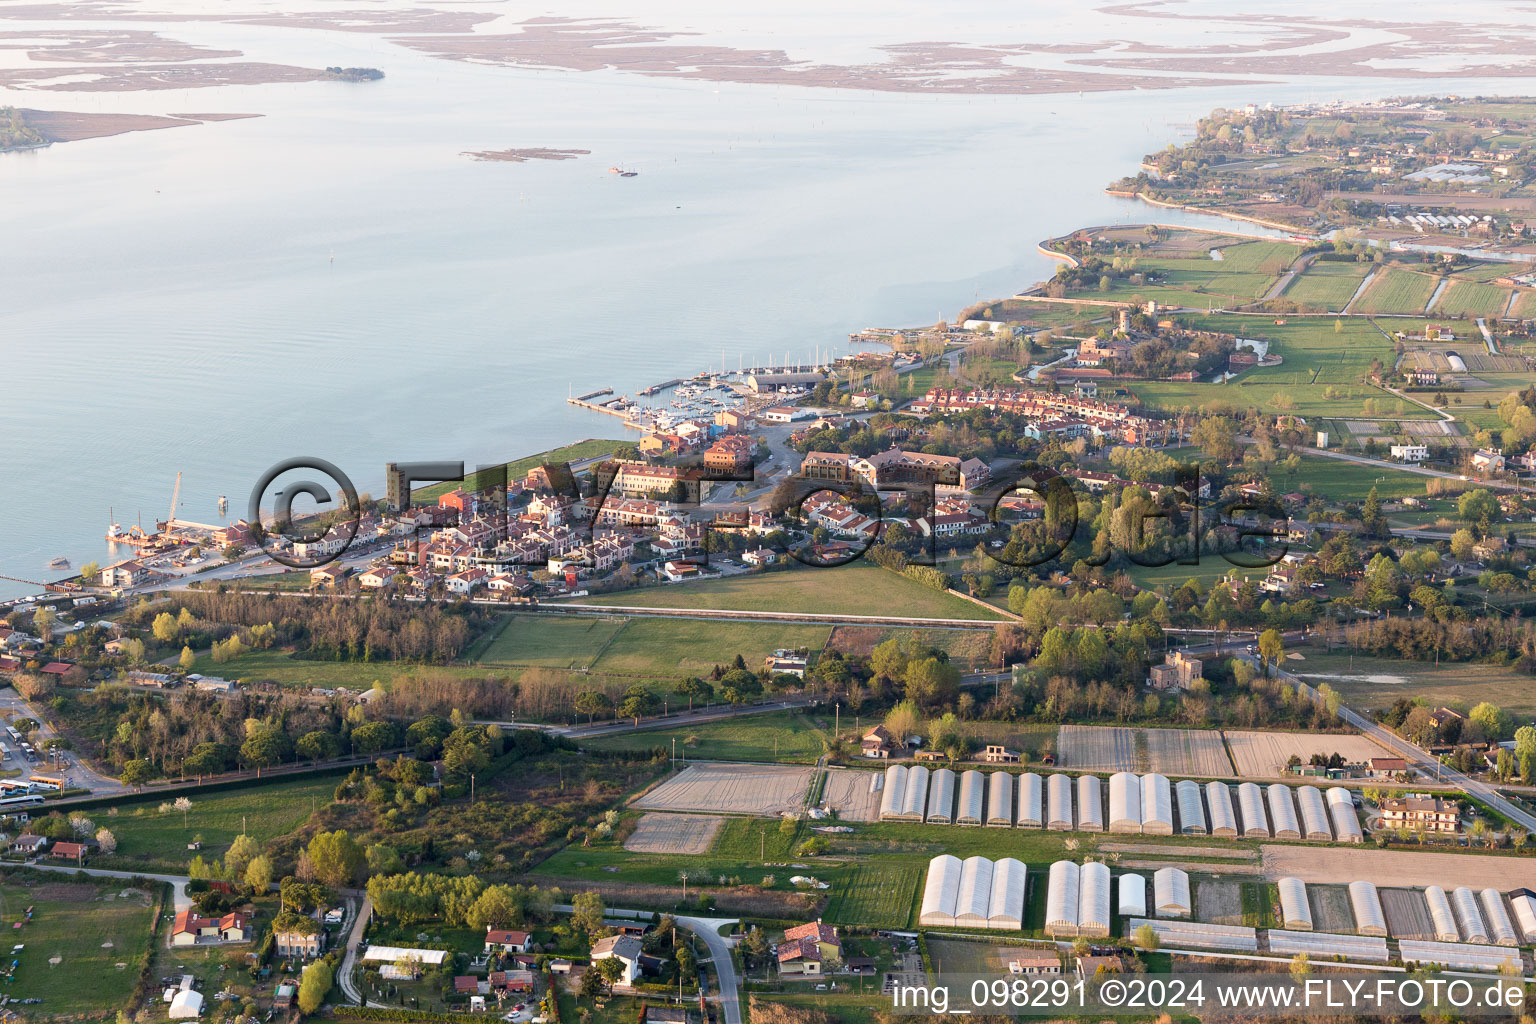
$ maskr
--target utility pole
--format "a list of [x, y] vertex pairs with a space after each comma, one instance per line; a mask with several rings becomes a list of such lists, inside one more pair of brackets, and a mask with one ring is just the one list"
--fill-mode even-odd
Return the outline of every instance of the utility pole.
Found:
[[760, 830], [760, 846], [761, 850], [760, 855], [760, 860], [766, 861], [766, 851], [765, 847], [766, 839], [766, 830]]

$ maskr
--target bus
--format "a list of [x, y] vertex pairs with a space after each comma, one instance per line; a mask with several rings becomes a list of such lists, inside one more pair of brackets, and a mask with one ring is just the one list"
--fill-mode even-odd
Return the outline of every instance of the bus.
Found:
[[25, 793], [31, 793], [32, 787], [30, 783], [7, 779], [0, 779], [0, 794], [10, 795], [16, 792]]
[[36, 806], [41, 805], [45, 802], [42, 796], [33, 794], [9, 797], [0, 797], [0, 810], [15, 807]]
[[20, 732], [12, 726], [7, 726], [6, 731], [12, 741], [19, 743], [21, 739]]
[[30, 783], [35, 787], [53, 790], [62, 790], [66, 784], [66, 779], [58, 777], [33, 774], [29, 778]]

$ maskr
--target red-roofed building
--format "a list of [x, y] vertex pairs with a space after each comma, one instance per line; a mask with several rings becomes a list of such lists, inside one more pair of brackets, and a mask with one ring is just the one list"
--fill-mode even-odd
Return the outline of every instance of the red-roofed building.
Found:
[[488, 953], [497, 952], [527, 953], [531, 936], [527, 931], [504, 929], [496, 929], [488, 927], [486, 933], [484, 943], [484, 951]]
[[84, 844], [61, 841], [55, 843], [49, 853], [50, 858], [73, 861], [77, 864], [83, 864], [88, 849]]
[[56, 661], [52, 661], [43, 666], [40, 670], [42, 673], [57, 676], [63, 676], [73, 666], [69, 663]]

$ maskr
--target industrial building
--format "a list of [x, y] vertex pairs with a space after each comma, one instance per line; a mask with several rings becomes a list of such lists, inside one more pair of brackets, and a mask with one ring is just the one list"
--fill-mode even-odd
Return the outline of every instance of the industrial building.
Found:
[[1027, 879], [1027, 866], [1012, 857], [995, 861], [977, 856], [963, 861], [946, 853], [930, 860], [919, 913], [919, 924], [923, 926], [954, 927], [1016, 931], [1022, 929]]
[[1049, 775], [1047, 785], [1047, 816], [1046, 827], [1053, 830], [1072, 831], [1075, 825], [1072, 803], [1072, 787], [1070, 777], [1058, 773]]
[[1458, 943], [1461, 937], [1457, 922], [1448, 897], [1442, 888], [1435, 885], [1427, 887], [1424, 894], [1429, 910], [1436, 941], [1443, 943]]
[[1145, 917], [1146, 913], [1146, 886], [1144, 876], [1128, 871], [1120, 876], [1118, 886], [1118, 912], [1123, 916]]
[[1354, 804], [1352, 792], [1342, 787], [1331, 787], [1327, 792], [1326, 796], [1333, 828], [1338, 841], [1359, 843], [1363, 842], [1363, 833]]
[[1304, 837], [1309, 840], [1331, 841], [1333, 837], [1327, 806], [1321, 792], [1314, 786], [1306, 785], [1298, 788], [1296, 794], [1301, 814], [1301, 823]]
[[1041, 776], [1034, 773], [1027, 773], [1020, 776], [1018, 782], [1018, 805], [1017, 822], [1018, 827], [1041, 828], [1044, 824], [1044, 784]]
[[1349, 884], [1348, 890], [1357, 931], [1362, 935], [1386, 937], [1388, 933], [1385, 917], [1378, 889], [1372, 881], [1358, 880]]
[[1496, 945], [1517, 946], [1519, 941], [1513, 922], [1505, 907], [1502, 894], [1496, 889], [1490, 887], [1482, 890], [1479, 895], [1490, 935]]
[[1238, 800], [1241, 817], [1241, 835], [1245, 838], [1270, 838], [1271, 835], [1265, 810], [1263, 792], [1257, 784], [1250, 782], [1245, 782], [1238, 785]]
[[1291, 788], [1283, 783], [1273, 783], [1267, 789], [1268, 805], [1272, 836], [1277, 839], [1297, 840], [1301, 838], [1300, 825]]
[[879, 814], [880, 820], [897, 820], [901, 818], [909, 768], [904, 765], [893, 765], [886, 769], [884, 776], [884, 786], [882, 794]]
[[1080, 868], [1075, 862], [1063, 860], [1052, 863], [1048, 875], [1047, 900], [1044, 926], [1046, 934], [1053, 937], [1076, 937], [1078, 932]]
[[1459, 886], [1451, 893], [1451, 902], [1455, 917], [1461, 933], [1461, 938], [1467, 942], [1479, 944], [1489, 944], [1488, 930], [1483, 920], [1476, 895], [1469, 886]]
[[1209, 806], [1210, 822], [1209, 834], [1214, 837], [1235, 838], [1239, 835], [1230, 789], [1227, 784], [1217, 781], [1211, 781], [1205, 787]]
[[935, 857], [930, 861], [919, 914], [919, 924], [926, 926], [955, 926], [955, 909], [958, 903], [960, 883], [963, 872], [963, 863], [955, 856], [944, 854]]
[[924, 820], [930, 823], [945, 824], [953, 823], [955, 796], [955, 774], [950, 768], [938, 768], [932, 772], [930, 778], [926, 812]]
[[[985, 796], [986, 778], [980, 771], [972, 769], [964, 772], [961, 776], [959, 802], [955, 817], [955, 824], [978, 826], [982, 825]], [[1000, 772], [993, 774], [1006, 775]]]
[[922, 822], [924, 818], [927, 806], [930, 772], [924, 765], [917, 765], [909, 768], [901, 811], [898, 820]]
[[1014, 823], [1014, 794], [1015, 778], [1013, 774], [1005, 771], [992, 772], [987, 781], [987, 809], [986, 826], [1011, 827]]
[[1090, 862], [1082, 865], [1079, 875], [1079, 899], [1078, 932], [1080, 936], [1092, 938], [1106, 938], [1110, 935], [1111, 917], [1111, 873], [1107, 865], [1101, 862]]

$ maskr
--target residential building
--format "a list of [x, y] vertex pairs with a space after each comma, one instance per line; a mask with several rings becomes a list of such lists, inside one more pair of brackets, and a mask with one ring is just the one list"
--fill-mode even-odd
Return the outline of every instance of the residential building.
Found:
[[1430, 796], [1412, 796], [1401, 798], [1388, 798], [1381, 801], [1379, 808], [1383, 827], [1389, 829], [1407, 828], [1411, 830], [1444, 833], [1456, 833], [1460, 826], [1460, 808], [1457, 802]]
[[74, 842], [60, 841], [53, 844], [48, 856], [53, 859], [73, 861], [77, 865], [83, 864], [89, 849], [86, 845]]
[[[841, 959], [842, 951], [840, 939], [836, 928], [818, 920], [787, 929], [785, 933], [786, 943], [809, 943], [815, 947], [821, 960]], [[784, 960], [781, 955], [780, 961], [782, 973]]]
[[1501, 449], [1480, 449], [1472, 455], [1470, 462], [1473, 469], [1485, 473], [1499, 473], [1505, 470], [1505, 458]]
[[290, 957], [312, 959], [321, 955], [325, 948], [326, 934], [311, 918], [303, 918], [313, 927], [297, 926], [283, 929], [273, 928], [276, 955], [285, 958]]
[[140, 585], [148, 580], [150, 572], [142, 563], [133, 559], [126, 559], [100, 569], [99, 584], [104, 587], [113, 588], [126, 588]]
[[878, 725], [862, 736], [861, 747], [862, 755], [869, 758], [888, 759], [896, 748], [896, 744], [886, 728], [882, 725]]
[[1021, 758], [1020, 753], [1009, 749], [999, 744], [987, 744], [979, 760], [988, 763], [1018, 763]]
[[1418, 463], [1424, 461], [1428, 456], [1428, 448], [1423, 445], [1391, 445], [1390, 450], [1390, 455], [1396, 461], [1408, 463]]
[[1024, 949], [1008, 956], [1008, 966], [1010, 973], [1026, 975], [1060, 975], [1062, 971], [1062, 963], [1058, 953], [1051, 950], [1040, 950]]
[[20, 834], [10, 844], [11, 852], [27, 855], [39, 855], [46, 851], [49, 842], [46, 837], [29, 834]]
[[392, 585], [395, 578], [398, 574], [398, 570], [392, 566], [384, 565], [369, 569], [358, 576], [359, 586], [368, 589], [382, 589]]
[[1388, 778], [1407, 771], [1408, 767], [1406, 760], [1400, 757], [1372, 757], [1367, 763], [1368, 772], [1372, 776], [1379, 778]]
[[756, 445], [752, 438], [744, 434], [729, 434], [720, 438], [703, 453], [703, 465], [713, 473], [739, 475], [751, 470], [756, 449]]
[[1110, 955], [1087, 955], [1077, 957], [1076, 973], [1084, 980], [1090, 979], [1099, 974], [1112, 974], [1125, 973], [1125, 962], [1119, 954]]
[[1148, 683], [1152, 688], [1160, 690], [1188, 690], [1194, 680], [1202, 677], [1203, 665], [1202, 661], [1179, 650], [1171, 652], [1166, 655], [1164, 664], [1151, 667]]
[[484, 952], [489, 953], [497, 952], [508, 953], [525, 953], [529, 951], [531, 936], [528, 931], [505, 929], [498, 929], [487, 927], [484, 943]]
[[623, 964], [624, 970], [615, 986], [632, 987], [639, 976], [639, 960], [643, 951], [639, 939], [622, 935], [611, 935], [598, 940], [592, 947], [590, 960], [595, 964], [602, 959], [617, 958]]

